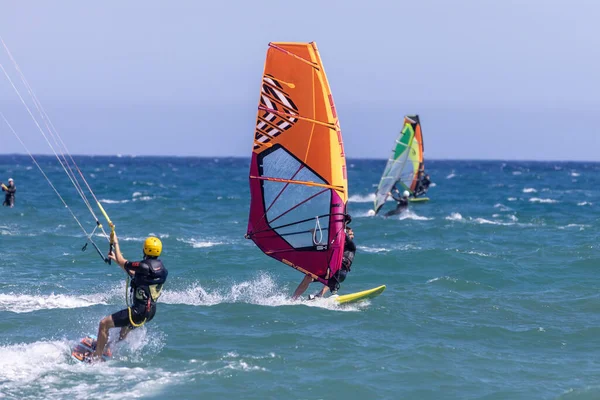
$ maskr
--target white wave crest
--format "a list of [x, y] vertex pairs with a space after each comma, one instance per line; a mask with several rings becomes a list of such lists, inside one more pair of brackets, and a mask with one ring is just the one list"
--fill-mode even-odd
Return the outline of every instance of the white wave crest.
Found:
[[522, 172], [520, 171], [513, 171], [512, 174], [516, 176], [521, 175], [522, 175]]
[[349, 203], [350, 202], [361, 203], [368, 203], [368, 202], [372, 203], [375, 201], [375, 197], [376, 197], [374, 193], [372, 193], [368, 195], [353, 195], [348, 198]]
[[104, 199], [100, 199], [99, 202], [107, 204], [122, 204], [130, 202], [131, 201], [126, 199], [122, 200], [118, 200]]
[[41, 295], [6, 293], [0, 294], [0, 311], [8, 311], [16, 313], [25, 313], [39, 310], [56, 309], [69, 309], [87, 307], [100, 304], [108, 304], [108, 300], [122, 295], [123, 288], [120, 286], [106, 293], [101, 293], [77, 296], [58, 294]]
[[515, 223], [513, 222], [508, 222], [494, 221], [483, 218], [477, 218], [472, 221], [474, 222], [483, 225], [499, 225], [506, 226], [515, 225]]
[[448, 175], [447, 174], [446, 179], [451, 179], [455, 177], [456, 176], [455, 173], [452, 173]]
[[133, 201], [149, 201], [155, 199], [155, 196], [140, 196], [133, 198]]
[[593, 204], [593, 203], [585, 201], [584, 202], [580, 202], [576, 205], [581, 206], [585, 206], [587, 205], [592, 206]]
[[371, 253], [376, 253], [389, 252], [390, 250], [391, 249], [374, 247], [362, 246], [357, 246], [358, 250], [362, 251], [360, 252]]
[[188, 239], [184, 238], [177, 238], [177, 242], [178, 241], [191, 245], [194, 248], [205, 248], [212, 247], [224, 244], [226, 243], [221, 241], [203, 240], [192, 238]]
[[580, 224], [569, 224], [565, 226], [560, 226], [559, 229], [566, 229], [575, 228], [579, 228], [580, 231], [584, 230], [586, 228], [590, 227], [590, 225]]
[[573, 177], [578, 177], [582, 174], [575, 172], [571, 172], [570, 176], [571, 175]]
[[518, 199], [514, 197], [510, 197], [508, 198], [507, 199], [507, 200], [512, 202], [517, 200]]
[[417, 215], [417, 214], [409, 209], [407, 209], [399, 214], [398, 217], [399, 220], [404, 220], [408, 219], [410, 220], [427, 221], [432, 220], [435, 218], [430, 218]]
[[[357, 311], [366, 305], [364, 303], [342, 306], [327, 298], [318, 299], [313, 301], [301, 300], [293, 301], [288, 294], [284, 294], [281, 285], [274, 281], [269, 275], [262, 273], [257, 277], [251, 280], [227, 285], [226, 287], [210, 290], [203, 287], [199, 284], [195, 284], [185, 290], [165, 290], [159, 301], [169, 304], [185, 304], [197, 306], [210, 306], [223, 303], [246, 303], [274, 307], [280, 306], [301, 305], [344, 311]], [[320, 284], [309, 287], [307, 294], [321, 288]]]
[[[0, 346], [0, 397], [17, 398], [65, 398], [81, 400], [93, 398], [116, 399], [126, 397], [134, 398], [151, 396], [171, 385], [177, 384], [182, 380], [188, 380], [193, 371], [184, 371], [170, 372], [159, 368], [144, 366], [144, 374], [139, 375], [140, 368], [145, 365], [144, 358], [149, 346], [153, 352], [158, 352], [163, 345], [162, 340], [145, 336], [145, 328], [140, 328], [130, 334], [126, 340], [116, 345], [117, 351], [113, 351], [115, 360], [119, 358], [120, 349], [127, 353], [125, 359], [130, 363], [142, 364], [131, 367], [111, 361], [90, 366], [74, 361], [70, 355], [72, 347], [77, 341], [61, 340], [39, 341], [31, 343], [22, 343]], [[75, 385], [64, 385], [75, 376], [82, 378]], [[121, 379], [114, 378], [127, 375], [127, 384], [124, 385]], [[153, 381], [152, 385], [147, 384], [148, 380]]]
[[534, 188], [525, 188], [521, 191], [524, 193], [537, 193], [537, 190]]
[[460, 213], [454, 212], [449, 215], [450, 216], [445, 217], [446, 220], [455, 221], [462, 221], [463, 219], [462, 215]]
[[535, 198], [535, 197], [529, 199], [529, 202], [536, 203], [547, 203], [549, 204], [558, 203], [558, 200], [543, 198]]

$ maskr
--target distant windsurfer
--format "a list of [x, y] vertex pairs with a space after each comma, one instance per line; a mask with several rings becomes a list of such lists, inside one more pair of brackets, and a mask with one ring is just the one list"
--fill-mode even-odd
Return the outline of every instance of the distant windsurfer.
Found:
[[[351, 216], [348, 213], [345, 217], [345, 239], [344, 250], [341, 267], [333, 276], [328, 279], [327, 283], [316, 296], [309, 296], [309, 299], [313, 299], [316, 297], [322, 297], [329, 289], [333, 294], [339, 290], [340, 283], [344, 281], [348, 273], [351, 269], [356, 250], [356, 247], [353, 241], [354, 235], [352, 228], [348, 226], [352, 220]], [[295, 291], [292, 297], [294, 300], [300, 297], [306, 290], [311, 282], [315, 281], [311, 275], [306, 275]]]
[[419, 197], [424, 195], [427, 193], [428, 189], [432, 182], [431, 182], [429, 174], [425, 174], [424, 171], [420, 171], [419, 174], [417, 185], [414, 194], [414, 198]]
[[121, 253], [116, 234], [114, 234], [114, 252], [109, 253], [108, 257], [116, 262], [131, 278], [130, 291], [132, 302], [131, 306], [106, 317], [101, 320], [98, 331], [96, 349], [92, 356], [94, 360], [100, 360], [107, 342], [110, 328], [121, 327], [119, 340], [124, 340], [130, 331], [153, 319], [156, 312], [156, 303], [161, 293], [162, 288], [167, 278], [168, 272], [159, 258], [162, 251], [162, 244], [160, 239], [151, 236], [146, 239], [143, 246], [143, 260], [138, 262], [131, 262], [125, 259]]
[[390, 196], [398, 203], [396, 209], [392, 210], [385, 214], [385, 216], [390, 216], [398, 214], [407, 209], [409, 201], [410, 192], [407, 190], [404, 191], [400, 197], [399, 189], [394, 186], [393, 190], [387, 194]]
[[6, 192], [5, 197], [5, 199], [3, 203], [3, 206], [12, 207], [10, 208], [14, 207], [16, 187], [12, 178], [8, 178], [8, 185], [3, 184], [5, 183], [0, 183], [0, 185], [2, 189], [2, 191]]

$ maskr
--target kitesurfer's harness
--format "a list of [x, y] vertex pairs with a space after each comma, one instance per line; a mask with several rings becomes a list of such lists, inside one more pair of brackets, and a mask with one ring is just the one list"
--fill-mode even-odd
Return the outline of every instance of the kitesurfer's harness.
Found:
[[[161, 295], [162, 287], [166, 280], [168, 272], [160, 260], [152, 258], [148, 258], [141, 261], [132, 281], [129, 274], [126, 281], [126, 291], [125, 295], [128, 312], [129, 321], [132, 326], [137, 328], [143, 326], [147, 320], [148, 313], [150, 312], [152, 304], [156, 302]], [[129, 296], [130, 292], [138, 300], [145, 300], [146, 304], [143, 322], [137, 324], [133, 321], [132, 312]], [[147, 274], [142, 274], [142, 272], [147, 272]]]

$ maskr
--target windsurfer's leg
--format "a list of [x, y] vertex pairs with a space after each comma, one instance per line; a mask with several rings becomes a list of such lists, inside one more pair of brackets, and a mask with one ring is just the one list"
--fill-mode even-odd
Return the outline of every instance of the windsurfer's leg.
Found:
[[299, 297], [305, 292], [309, 285], [313, 280], [313, 278], [309, 275], [305, 275], [305, 276], [295, 291], [292, 297], [293, 300], [295, 300]]
[[93, 354], [93, 358], [99, 358], [102, 356], [105, 347], [108, 340], [109, 334], [109, 329], [115, 327], [112, 316], [108, 316], [100, 321], [97, 337], [96, 349]]
[[319, 297], [323, 297], [327, 292], [328, 290], [329, 292], [329, 287], [324, 285], [323, 287], [317, 296]]

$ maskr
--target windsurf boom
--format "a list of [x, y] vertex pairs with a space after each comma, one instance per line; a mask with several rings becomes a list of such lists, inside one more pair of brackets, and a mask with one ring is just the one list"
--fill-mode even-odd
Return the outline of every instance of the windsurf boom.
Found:
[[249, 176], [251, 197], [247, 235], [265, 254], [324, 283], [340, 268], [345, 237], [344, 220], [348, 195], [345, 157], [340, 126], [333, 99], [316, 44], [312, 43], [269, 43], [262, 80]]
[[400, 191], [409, 190], [411, 194], [414, 192], [418, 182], [418, 175], [419, 171], [424, 169], [424, 148], [420, 122], [418, 114], [410, 116], [405, 116], [404, 121], [403, 128], [397, 138], [379, 183], [374, 204], [374, 209], [376, 213], [378, 212], [385, 202], [392, 188], [395, 183]]

